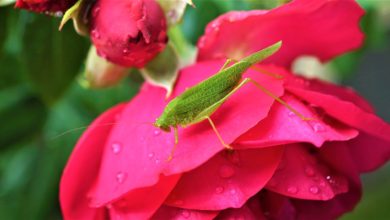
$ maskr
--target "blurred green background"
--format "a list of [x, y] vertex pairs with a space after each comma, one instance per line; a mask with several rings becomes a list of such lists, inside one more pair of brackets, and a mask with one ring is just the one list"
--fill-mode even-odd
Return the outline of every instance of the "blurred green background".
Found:
[[[62, 170], [71, 151], [82, 131], [74, 131], [61, 136], [57, 136], [66, 131], [88, 125], [93, 119], [113, 105], [130, 99], [138, 91], [141, 81], [137, 75], [132, 75], [114, 88], [102, 90], [86, 90], [76, 81], [83, 67], [86, 54], [90, 44], [88, 39], [77, 35], [70, 24], [66, 25], [62, 32], [58, 32], [59, 19], [15, 9], [10, 6], [0, 8], [0, 189], [0, 219], [62, 219], [58, 202], [58, 185]], [[379, 115], [390, 123], [390, 90], [387, 84], [390, 80], [390, 0], [358, 0], [368, 13], [361, 24], [367, 35], [365, 45], [359, 50], [336, 59], [331, 65], [335, 68], [342, 83], [354, 87], [375, 106]], [[197, 0], [197, 9], [189, 8], [186, 13], [181, 27], [188, 40], [195, 44], [208, 22], [220, 14], [230, 10], [246, 10], [256, 8], [270, 8], [276, 5], [277, 0]], [[388, 165], [376, 172], [363, 176], [365, 192], [362, 202], [352, 213], [346, 215], [342, 219], [390, 219], [390, 212], [388, 202], [390, 198], [390, 166]]]

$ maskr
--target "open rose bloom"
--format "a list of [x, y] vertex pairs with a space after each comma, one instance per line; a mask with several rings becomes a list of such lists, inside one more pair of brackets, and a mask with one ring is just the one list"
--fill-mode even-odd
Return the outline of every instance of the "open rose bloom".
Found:
[[[179, 95], [188, 88], [218, 72], [226, 58], [240, 58], [282, 40], [283, 45], [280, 51], [257, 66], [261, 71], [250, 69], [243, 75], [255, 80], [300, 113], [313, 120], [305, 121], [269, 95], [252, 85], [247, 84], [231, 97], [211, 116], [224, 140], [233, 147], [233, 151], [226, 151], [207, 121], [179, 129], [179, 143], [171, 161], [167, 161], [174, 143], [174, 133], [165, 133], [151, 125], [161, 113], [169, 100], [165, 100], [165, 90], [146, 83], [136, 97], [128, 103], [117, 105], [96, 119], [79, 141], [66, 167], [61, 180], [60, 197], [64, 219], [286, 219], [334, 219], [353, 209], [361, 198], [362, 190], [359, 174], [378, 168], [390, 158], [390, 125], [376, 116], [371, 106], [351, 89], [319, 81], [295, 76], [290, 69], [292, 61], [302, 55], [313, 55], [324, 61], [361, 46], [364, 37], [359, 28], [359, 20], [364, 13], [354, 0], [296, 0], [273, 10], [265, 11], [231, 12], [220, 17], [209, 24], [198, 45], [199, 51], [197, 63], [181, 70], [172, 97]], [[280, 79], [266, 75], [267, 71], [284, 77]]]

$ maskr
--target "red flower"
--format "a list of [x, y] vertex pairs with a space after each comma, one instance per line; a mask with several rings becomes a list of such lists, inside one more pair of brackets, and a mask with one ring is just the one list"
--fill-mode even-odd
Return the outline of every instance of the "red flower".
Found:
[[91, 27], [90, 31], [91, 39], [101, 57], [120, 65], [130, 67], [142, 67], [164, 49], [167, 42], [166, 27], [166, 22], [164, 13], [158, 3], [154, 0], [126, 0], [122, 1], [102, 0], [98, 0], [93, 7], [91, 15]]
[[61, 15], [74, 4], [75, 4], [77, 0], [17, 0], [15, 6], [15, 7], [30, 10], [36, 12], [43, 13], [41, 12], [50, 13], [60, 13]]
[[[152, 125], [167, 103], [163, 89], [145, 83], [140, 92], [131, 102], [116, 106], [99, 117], [82, 136], [70, 158], [61, 180], [60, 199], [65, 219], [177, 219], [181, 218], [198, 219], [227, 219], [231, 218], [258, 219], [333, 219], [354, 207], [361, 195], [360, 173], [372, 170], [386, 162], [390, 157], [390, 126], [375, 115], [369, 104], [349, 89], [314, 80], [308, 80], [295, 76], [281, 66], [288, 65], [295, 56], [306, 54], [310, 47], [317, 48], [316, 41], [329, 46], [318, 50], [311, 50], [314, 54], [326, 60], [358, 45], [363, 37], [357, 26], [357, 22], [362, 12], [355, 2], [346, 0], [313, 0], [311, 5], [307, 0], [298, 0], [264, 14], [272, 14], [276, 11], [291, 11], [291, 16], [304, 12], [302, 21], [322, 23], [316, 26], [315, 33], [308, 33], [302, 29], [280, 37], [287, 42], [279, 53], [267, 60], [280, 65], [259, 65], [262, 69], [285, 76], [281, 81], [253, 70], [246, 71], [245, 76], [257, 81], [306, 116], [316, 120], [304, 121], [274, 99], [250, 85], [243, 87], [216, 111], [212, 117], [224, 140], [235, 148], [234, 152], [226, 152], [208, 123], [204, 122], [179, 130], [179, 144], [172, 160], [167, 162], [174, 140], [173, 133], [163, 133]], [[173, 94], [175, 96], [219, 70], [224, 61], [219, 59], [201, 61], [181, 71]], [[257, 26], [244, 25], [246, 18], [254, 12], [241, 12], [241, 18], [225, 24], [242, 28], [231, 33], [246, 33], [256, 39], [263, 38], [251, 34]], [[341, 32], [335, 36], [323, 38], [323, 28], [335, 34], [331, 27], [344, 27], [346, 23], [355, 27]], [[266, 20], [271, 23], [275, 20], [292, 20], [289, 16], [275, 14]], [[217, 50], [208, 50], [209, 57], [214, 57], [214, 51], [219, 56], [227, 51], [222, 46]], [[276, 23], [260, 34], [275, 33], [281, 23]], [[260, 41], [248, 40], [250, 51]], [[265, 17], [256, 17], [254, 24], [260, 24]], [[224, 45], [238, 45], [241, 40]], [[335, 19], [344, 14], [346, 19]], [[225, 26], [221, 24], [218, 28], [223, 31]], [[222, 35], [226, 39], [235, 35]], [[200, 58], [206, 56], [201, 49]], [[300, 44], [301, 39], [306, 39], [305, 44]], [[329, 20], [330, 15], [336, 20]], [[325, 16], [323, 10], [329, 13]]]
[[221, 16], [212, 22], [207, 26], [205, 35], [200, 39], [198, 45], [199, 51], [198, 60], [206, 60], [216, 58], [241, 58], [282, 39], [284, 47], [278, 53], [266, 62], [288, 67], [291, 65], [292, 61], [300, 55], [311, 55], [316, 56], [323, 61], [326, 61], [349, 50], [358, 48], [361, 44], [364, 37], [357, 24], [364, 12], [357, 4], [354, 0], [295, 0], [288, 4], [270, 11], [260, 10], [245, 13], [239, 12], [230, 12]]

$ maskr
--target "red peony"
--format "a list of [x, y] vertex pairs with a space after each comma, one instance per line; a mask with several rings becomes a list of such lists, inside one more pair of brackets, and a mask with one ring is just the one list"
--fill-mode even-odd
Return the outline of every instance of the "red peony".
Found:
[[140, 68], [142, 67], [164, 49], [167, 42], [166, 25], [166, 21], [164, 13], [158, 3], [154, 0], [126, 0], [122, 1], [102, 0], [98, 0], [93, 7], [90, 19], [91, 23], [90, 33], [91, 39], [96, 48], [99, 55], [104, 58], [112, 62], [123, 66]]
[[[304, 121], [278, 102], [252, 85], [244, 86], [211, 116], [224, 140], [235, 148], [233, 152], [226, 152], [209, 124], [204, 122], [179, 130], [179, 144], [172, 160], [167, 163], [174, 141], [173, 133], [164, 133], [152, 125], [167, 103], [164, 90], [146, 83], [136, 97], [128, 103], [118, 105], [100, 116], [83, 135], [75, 148], [63, 173], [60, 189], [60, 198], [64, 219], [280, 219], [333, 219], [352, 209], [360, 199], [361, 189], [359, 174], [375, 169], [390, 159], [390, 126], [374, 114], [370, 105], [350, 89], [314, 80], [309, 80], [295, 76], [286, 68], [296, 56], [311, 54], [326, 60], [360, 45], [363, 36], [358, 27], [358, 21], [363, 13], [361, 9], [353, 0], [296, 0], [272, 11], [237, 12], [229, 13], [212, 22], [207, 31], [200, 44], [199, 62], [181, 70], [173, 95], [177, 95], [219, 70], [225, 60], [220, 57], [241, 56], [263, 48], [281, 39], [285, 42], [283, 48], [259, 67], [267, 71], [281, 75], [284, 79], [276, 79], [253, 70], [247, 71], [244, 77], [253, 78], [301, 113], [316, 120]], [[230, 35], [222, 33], [230, 28]], [[236, 54], [233, 47], [238, 47]]]
[[30, 10], [36, 12], [43, 13], [50, 13], [48, 14], [55, 13], [59, 13], [59, 15], [61, 15], [68, 9], [75, 4], [77, 0], [17, 0], [15, 6], [15, 7]]

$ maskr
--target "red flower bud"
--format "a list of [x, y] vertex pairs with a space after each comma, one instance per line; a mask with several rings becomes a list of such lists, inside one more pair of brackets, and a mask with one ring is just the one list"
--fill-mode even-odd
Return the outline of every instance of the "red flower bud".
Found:
[[36, 12], [42, 13], [43, 12], [50, 14], [54, 14], [59, 13], [61, 14], [71, 7], [74, 3], [75, 4], [76, 0], [17, 0], [15, 6], [16, 8], [20, 8], [30, 10]]
[[166, 20], [163, 12], [158, 3], [154, 0], [126, 0], [122, 1], [102, 0], [98, 0], [92, 10], [90, 20], [91, 24], [90, 33], [91, 39], [96, 48], [99, 55], [104, 58], [112, 62], [123, 66], [132, 67], [142, 67], [164, 49], [167, 42], [166, 27]]

